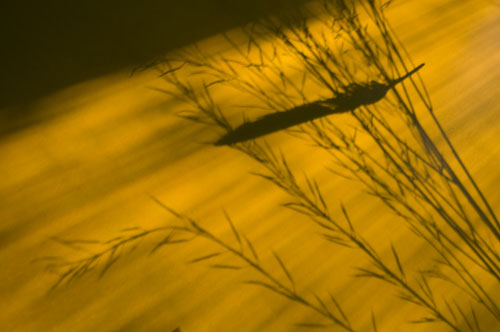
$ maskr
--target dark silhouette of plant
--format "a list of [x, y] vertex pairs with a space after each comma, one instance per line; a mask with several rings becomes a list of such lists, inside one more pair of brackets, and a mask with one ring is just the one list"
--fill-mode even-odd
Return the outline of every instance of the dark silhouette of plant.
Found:
[[[342, 0], [326, 0], [310, 8], [306, 16], [290, 19], [270, 19], [241, 28], [247, 42], [243, 44], [226, 35], [226, 41], [237, 55], [233, 58], [209, 54], [195, 45], [153, 64], [168, 85], [163, 91], [181, 99], [192, 106], [192, 111], [181, 114], [185, 118], [220, 128], [226, 131], [214, 145], [227, 145], [256, 161], [264, 170], [259, 176], [275, 184], [289, 195], [290, 201], [285, 206], [306, 216], [321, 229], [327, 241], [359, 250], [370, 260], [372, 266], [358, 268], [359, 276], [379, 279], [395, 288], [402, 300], [424, 309], [427, 315], [413, 323], [441, 323], [453, 331], [483, 331], [476, 310], [487, 312], [500, 325], [500, 311], [497, 298], [483, 286], [485, 282], [500, 283], [500, 259], [498, 248], [500, 225], [497, 216], [460, 158], [438, 120], [425, 87], [417, 72], [423, 65], [415, 66], [385, 18], [383, 10], [388, 4], [373, 0], [364, 0], [356, 4]], [[262, 140], [261, 136], [284, 129], [328, 153], [337, 166], [331, 172], [363, 184], [368, 192], [377, 197], [407, 224], [410, 230], [432, 249], [437, 258], [424, 271], [412, 271], [403, 265], [394, 246], [390, 260], [382, 256], [365, 238], [342, 206], [342, 219], [334, 216], [316, 181], [308, 177], [302, 185], [284, 156]], [[218, 259], [221, 253], [229, 253], [242, 265], [214, 264], [214, 268], [237, 269], [247, 265], [259, 273], [261, 279], [248, 282], [265, 287], [320, 314], [330, 323], [303, 323], [305, 327], [335, 326], [347, 331], [356, 331], [333, 296], [327, 302], [317, 295], [310, 301], [306, 295], [297, 293], [291, 273], [276, 253], [276, 260], [287, 279], [286, 283], [264, 268], [251, 242], [227, 219], [238, 246], [233, 246], [220, 239], [191, 219], [158, 202], [183, 223], [152, 230], [138, 230], [130, 236], [110, 243], [110, 248], [85, 260], [64, 263], [56, 266], [62, 271], [59, 283], [78, 277], [96, 265], [99, 258], [108, 255], [104, 270], [114, 261], [115, 248], [132, 242], [153, 232], [167, 232], [167, 236], [156, 247], [203, 238], [217, 244], [221, 252], [205, 254], [192, 262]], [[251, 96], [271, 113], [233, 128], [229, 110], [223, 110], [211, 91], [221, 85], [235, 89], [242, 94]], [[433, 286], [436, 280], [455, 287], [470, 300], [468, 309]], [[427, 126], [434, 126], [445, 146], [439, 149]], [[329, 114], [344, 113], [348, 118], [340, 124]], [[373, 331], [378, 328], [373, 317]]]
[[324, 100], [298, 106], [286, 111], [273, 113], [264, 116], [252, 122], [246, 122], [235, 129], [228, 132], [214, 143], [216, 145], [230, 145], [252, 139], [294, 126], [326, 116], [336, 114], [352, 111], [359, 107], [375, 103], [381, 100], [390, 89], [419, 70], [425, 64], [421, 64], [409, 73], [397, 79], [391, 80], [388, 84], [384, 84], [373, 81], [367, 84], [351, 84], [344, 88], [345, 93], [336, 93], [334, 97]]

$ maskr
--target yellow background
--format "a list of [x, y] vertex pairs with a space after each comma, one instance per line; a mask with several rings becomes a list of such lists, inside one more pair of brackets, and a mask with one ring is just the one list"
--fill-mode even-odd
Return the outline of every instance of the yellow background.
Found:
[[[217, 137], [210, 130], [176, 117], [175, 113], [182, 109], [178, 102], [149, 88], [162, 85], [152, 72], [130, 75], [130, 69], [67, 88], [38, 101], [31, 116], [41, 116], [46, 120], [1, 138], [0, 148], [0, 331], [170, 331], [177, 327], [184, 331], [300, 331], [293, 323], [318, 320], [308, 310], [257, 287], [241, 284], [252, 273], [248, 270], [234, 271], [208, 269], [205, 263], [190, 265], [186, 261], [214, 250], [207, 242], [197, 241], [187, 245], [169, 246], [150, 256], [149, 251], [158, 238], [145, 238], [134, 252], [127, 253], [99, 280], [97, 272], [86, 275], [67, 286], [47, 293], [55, 279], [36, 258], [57, 255], [69, 258], [86, 254], [60, 245], [50, 237], [103, 240], [114, 237], [121, 229], [135, 226], [154, 227], [174, 220], [148, 197], [153, 195], [170, 206], [197, 219], [204, 226], [230, 241], [231, 235], [221, 209], [226, 209], [239, 229], [248, 235], [271, 269], [279, 272], [271, 258], [271, 248], [279, 253], [293, 274], [299, 289], [307, 294], [335, 294], [358, 329], [369, 330], [371, 309], [376, 314], [380, 331], [439, 331], [442, 326], [412, 325], [404, 322], [419, 317], [413, 306], [394, 300], [394, 291], [374, 281], [353, 279], [353, 266], [367, 264], [360, 254], [320, 241], [317, 229], [304, 217], [278, 207], [287, 200], [286, 195], [268, 183], [248, 174], [259, 169], [258, 165], [233, 150], [201, 144]], [[416, 63], [427, 63], [420, 73], [427, 85], [439, 120], [497, 213], [500, 202], [500, 6], [493, 1], [412, 0], [394, 2], [387, 12], [390, 21]], [[329, 160], [305, 153], [309, 147], [280, 133], [271, 140], [289, 153], [292, 165], [319, 179], [330, 205], [336, 207], [342, 200], [355, 221], [374, 242], [393, 241], [400, 250], [405, 265], [414, 270], [426, 261], [427, 253], [401, 223], [376, 201], [361, 193], [361, 185], [333, 178], [325, 169]], [[222, 98], [238, 98], [231, 94]]]

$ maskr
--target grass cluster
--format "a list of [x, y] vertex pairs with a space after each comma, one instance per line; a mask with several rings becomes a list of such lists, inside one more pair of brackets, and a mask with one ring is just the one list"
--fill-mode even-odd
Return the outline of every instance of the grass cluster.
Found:
[[[191, 110], [181, 114], [185, 118], [206, 124], [228, 137], [237, 130], [233, 114], [222, 108], [213, 91], [222, 86], [234, 89], [242, 96], [250, 96], [255, 102], [251, 107], [265, 108], [268, 114], [282, 114], [305, 105], [312, 105], [326, 111], [325, 115], [290, 126], [286, 132], [311, 144], [310, 148], [324, 150], [335, 164], [331, 176], [341, 176], [361, 184], [399, 217], [434, 253], [437, 259], [429, 264], [430, 269], [415, 271], [404, 266], [395, 247], [391, 246], [392, 258], [383, 257], [363, 235], [342, 205], [341, 216], [334, 215], [317, 182], [309, 176], [302, 182], [278, 148], [269, 144], [257, 134], [246, 139], [224, 141], [227, 146], [253, 159], [263, 170], [258, 175], [282, 189], [291, 198], [284, 206], [308, 217], [322, 231], [324, 240], [362, 252], [371, 263], [369, 268], [358, 267], [358, 276], [374, 278], [391, 285], [397, 292], [399, 298], [423, 309], [427, 314], [415, 323], [438, 324], [432, 329], [445, 327], [451, 331], [484, 331], [477, 310], [483, 311], [500, 326], [500, 309], [496, 299], [483, 284], [500, 282], [500, 257], [498, 249], [500, 224], [492, 208], [460, 158], [438, 120], [423, 82], [416, 72], [397, 84], [392, 82], [416, 68], [384, 16], [384, 8], [391, 4], [372, 0], [357, 1], [325, 0], [286, 18], [267, 19], [242, 28], [237, 38], [226, 35], [225, 40], [236, 55], [232, 58], [211, 54], [196, 45], [147, 66], [158, 71], [168, 86], [161, 90], [191, 105]], [[152, 233], [165, 232], [166, 236], [156, 247], [203, 238], [213, 242], [221, 250], [204, 254], [192, 262], [216, 260], [223, 252], [234, 256], [234, 264], [212, 264], [216, 268], [229, 269], [252, 268], [261, 278], [247, 281], [266, 288], [317, 313], [324, 318], [321, 322], [299, 323], [305, 327], [335, 327], [339, 330], [358, 331], [333, 295], [308, 297], [297, 290], [292, 274], [278, 255], [274, 254], [276, 262], [286, 277], [286, 282], [264, 266], [251, 242], [227, 216], [228, 226], [234, 235], [235, 245], [224, 241], [192, 219], [157, 201], [181, 222], [156, 229], [132, 229], [110, 242], [103, 251], [78, 261], [55, 261], [49, 265], [61, 273], [57, 284], [67, 282], [104, 263], [103, 272], [116, 261], [118, 249]], [[442, 293], [434, 285], [435, 279], [453, 286], [468, 299], [467, 306]], [[376, 86], [387, 88], [380, 98], [363, 102], [359, 99]], [[345, 121], [335, 122], [335, 107], [352, 105], [342, 112]], [[438, 136], [430, 135], [428, 126], [432, 126]], [[374, 317], [372, 327], [375, 332], [378, 326]], [[315, 109], [300, 109], [306, 113]], [[354, 99], [345, 101], [346, 96]]]

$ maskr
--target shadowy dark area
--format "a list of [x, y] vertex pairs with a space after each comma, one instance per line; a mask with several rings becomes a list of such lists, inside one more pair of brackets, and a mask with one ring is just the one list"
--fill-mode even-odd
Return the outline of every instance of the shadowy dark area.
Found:
[[2, 1], [0, 5], [0, 37], [2, 41], [2, 78], [0, 82], [0, 119], [3, 125], [0, 129], [0, 135], [23, 126], [23, 117], [33, 102], [62, 88], [125, 68], [142, 64], [154, 57], [168, 51], [272, 13], [276, 13], [287, 7], [299, 6], [308, 0], [185, 0], [181, 1], [159, 0], [134, 1], [130, 0], [114, 1], [72, 1], [50, 0], [46, 1]]
[[298, 106], [283, 112], [277, 112], [266, 115], [252, 122], [246, 122], [235, 129], [227, 133], [213, 144], [218, 146], [234, 144], [263, 136], [271, 133], [289, 128], [293, 126], [302, 124], [325, 116], [352, 111], [362, 106], [375, 103], [382, 99], [390, 89], [422, 68], [425, 64], [421, 64], [400, 78], [394, 79], [385, 84], [373, 81], [367, 84], [358, 84], [354, 83], [347, 86], [344, 92], [336, 94], [333, 98], [306, 104]]

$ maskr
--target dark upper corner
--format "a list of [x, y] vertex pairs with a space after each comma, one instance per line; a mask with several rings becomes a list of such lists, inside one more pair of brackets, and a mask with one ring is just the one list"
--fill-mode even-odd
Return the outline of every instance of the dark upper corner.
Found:
[[[34, 1], [5, 1], [0, 4], [0, 39], [2, 43], [2, 78], [0, 82], [0, 110], [25, 106], [62, 88], [96, 77], [141, 64], [158, 55], [211, 35], [278, 11], [285, 6], [291, 7], [303, 4], [308, 0], [184, 0], [104, 1], [90, 0], [72, 1], [56, 0]], [[23, 116], [9, 113], [1, 115], [3, 120]]]

